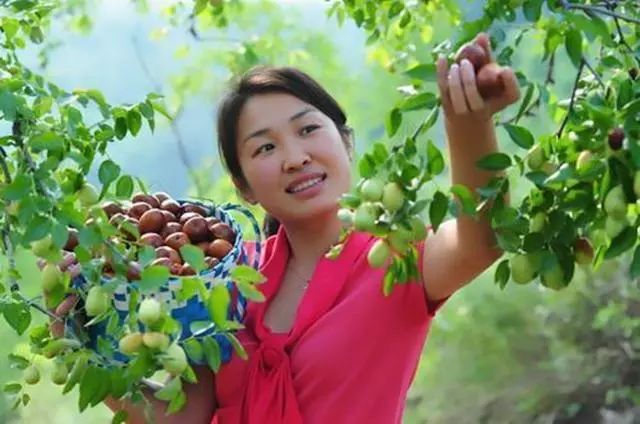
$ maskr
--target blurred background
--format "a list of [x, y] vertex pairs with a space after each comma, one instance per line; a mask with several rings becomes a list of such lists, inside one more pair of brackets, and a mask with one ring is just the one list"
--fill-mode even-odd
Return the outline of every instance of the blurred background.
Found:
[[[395, 59], [381, 46], [367, 46], [365, 34], [348, 19], [340, 26], [335, 18], [326, 18], [328, 3], [320, 0], [262, 1], [243, 2], [242, 9], [232, 9], [229, 15], [234, 24], [220, 30], [213, 21], [196, 28], [180, 20], [181, 3], [154, 0], [144, 1], [111, 0], [107, 1], [79, 1], [73, 14], [55, 23], [46, 49], [25, 52], [22, 59], [64, 89], [95, 88], [103, 92], [110, 103], [135, 103], [151, 91], [166, 95], [167, 108], [177, 115], [173, 123], [160, 119], [153, 134], [146, 126], [135, 139], [126, 138], [109, 146], [108, 154], [124, 171], [142, 179], [150, 189], [166, 191], [177, 197], [200, 196], [219, 202], [240, 202], [218, 160], [214, 124], [216, 103], [231, 75], [258, 63], [287, 64], [301, 67], [321, 82], [341, 103], [355, 132], [357, 154], [385, 136], [384, 119], [401, 95], [396, 88], [404, 79], [391, 72]], [[561, 292], [549, 292], [538, 285], [497, 287], [493, 282], [493, 267], [449, 301], [434, 321], [407, 404], [404, 423], [592, 423], [603, 417], [610, 423], [629, 423], [640, 404], [640, 301], [636, 283], [626, 280], [626, 259], [604, 264], [596, 275], [579, 270], [572, 286]], [[6, 394], [0, 394], [0, 423], [31, 423], [110, 422], [112, 413], [102, 404], [79, 415], [77, 408], [77, 389], [65, 396], [45, 377], [42, 383], [28, 389], [33, 401], [25, 408], [13, 412]], [[0, 385], [21, 377], [7, 365], [6, 354], [24, 350], [14, 332], [3, 322], [0, 326]], [[539, 41], [531, 37], [513, 57], [514, 66], [528, 76], [542, 75]], [[444, 19], [421, 34], [426, 54], [435, 39], [442, 40], [457, 29]], [[29, 253], [21, 252], [17, 261], [22, 275], [38, 280], [38, 272]], [[558, 72], [555, 88], [559, 96], [569, 94], [574, 74]], [[550, 122], [543, 117], [529, 119], [526, 124], [536, 135], [554, 131]], [[441, 147], [445, 146], [441, 121], [429, 135]], [[413, 131], [418, 117], [404, 122], [397, 138]], [[528, 188], [521, 181], [513, 181], [513, 194], [516, 199]], [[467, 14], [477, 14], [482, 2], [468, 2]], [[394, 355], [393, 346], [380, 346], [380, 355]], [[503, 149], [513, 147], [500, 132]], [[507, 24], [504, 29], [506, 37], [514, 36]], [[444, 178], [433, 185], [448, 186]], [[560, 69], [567, 58], [559, 58]]]

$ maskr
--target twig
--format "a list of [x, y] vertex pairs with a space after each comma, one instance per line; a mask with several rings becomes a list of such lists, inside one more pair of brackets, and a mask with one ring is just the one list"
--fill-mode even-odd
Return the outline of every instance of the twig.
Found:
[[590, 71], [596, 79], [599, 84], [602, 88], [606, 90], [606, 86], [602, 80], [600, 76], [596, 71], [589, 63], [583, 54], [582, 58], [581, 63], [585, 65]]
[[12, 178], [10, 173], [8, 167], [6, 160], [7, 155], [5, 151], [1, 146], [0, 148], [0, 167], [1, 167], [5, 177], [6, 183], [9, 184], [12, 182]]
[[199, 31], [196, 27], [196, 18], [194, 14], [190, 14], [189, 19], [190, 23], [188, 31], [195, 40], [199, 42], [220, 42], [237, 43], [241, 43], [244, 41], [241, 39], [230, 37], [221, 37], [209, 36], [205, 37], [201, 35]]
[[570, 115], [573, 110], [573, 106], [575, 101], [576, 94], [579, 82], [584, 68], [585, 62], [586, 61], [582, 60], [579, 67], [575, 80], [573, 87], [569, 106], [568, 110], [558, 131], [556, 134], [557, 138], [561, 137]]
[[[195, 184], [198, 195], [202, 195], [205, 191], [200, 180], [197, 176], [193, 166], [188, 155], [183, 137], [177, 125], [177, 122], [183, 111], [183, 105], [181, 104], [172, 119], [169, 121], [172, 132], [176, 141], [181, 162], [191, 176]], [[145, 62], [137, 39], [133, 36], [132, 41], [137, 59], [143, 71], [157, 93], [162, 94], [162, 85], [156, 81]], [[163, 97], [163, 107], [167, 108], [166, 102]]]
[[547, 70], [547, 74], [545, 80], [545, 85], [550, 85], [555, 83], [554, 77], [553, 77], [555, 66], [555, 58], [556, 52], [554, 51], [550, 57], [549, 62], [549, 64]]
[[620, 14], [616, 12], [589, 5], [585, 5], [579, 4], [569, 3], [565, 0], [560, 0], [563, 7], [568, 10], [575, 9], [584, 11], [588, 11], [620, 19], [621, 20], [637, 24], [640, 24], [640, 19], [635, 18]]
[[63, 319], [62, 318], [54, 314], [34, 301], [27, 298], [19, 291], [18, 292], [17, 290], [13, 292], [15, 293], [28, 305], [47, 315], [52, 319], [56, 321], [60, 321]]

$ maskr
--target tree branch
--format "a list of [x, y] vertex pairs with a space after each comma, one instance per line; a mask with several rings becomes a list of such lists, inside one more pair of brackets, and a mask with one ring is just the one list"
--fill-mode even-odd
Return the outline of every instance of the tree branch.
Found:
[[12, 182], [12, 178], [8, 168], [7, 162], [6, 161], [7, 155], [5, 151], [1, 146], [0, 149], [0, 168], [1, 166], [6, 181], [8, 185]]
[[585, 5], [572, 3], [569, 3], [565, 0], [560, 0], [563, 7], [567, 10], [575, 9], [577, 10], [588, 11], [620, 19], [621, 20], [637, 24], [640, 24], [640, 19], [638, 19], [617, 13], [617, 12], [593, 6], [589, 5]]
[[601, 87], [606, 90], [606, 86], [602, 80], [600, 76], [583, 55], [581, 63], [587, 67], [595, 78]]
[[556, 135], [557, 139], [561, 137], [570, 115], [573, 110], [576, 94], [581, 76], [584, 68], [585, 62], [586, 61], [582, 60], [579, 67], [574, 83], [571, 96], [569, 107], [567, 112]]

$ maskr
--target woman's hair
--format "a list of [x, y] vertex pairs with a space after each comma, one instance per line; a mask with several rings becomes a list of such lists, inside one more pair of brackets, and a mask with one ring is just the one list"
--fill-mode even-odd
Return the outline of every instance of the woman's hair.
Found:
[[[331, 119], [341, 134], [350, 154], [352, 147], [352, 129], [346, 125], [346, 116], [336, 100], [316, 81], [305, 73], [297, 69], [289, 67], [271, 67], [261, 66], [252, 69], [233, 82], [230, 88], [223, 98], [219, 105], [217, 116], [218, 149], [224, 165], [236, 182], [242, 188], [246, 188], [248, 184], [241, 168], [238, 156], [237, 134], [239, 118], [243, 108], [248, 99], [255, 95], [277, 93], [284, 93], [289, 94], [315, 107]], [[267, 214], [263, 224], [263, 231], [267, 237], [276, 233], [280, 224], [275, 218]]]

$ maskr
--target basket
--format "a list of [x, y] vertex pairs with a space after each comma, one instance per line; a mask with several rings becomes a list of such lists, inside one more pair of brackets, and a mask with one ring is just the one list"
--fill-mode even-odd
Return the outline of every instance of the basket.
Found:
[[[231, 301], [226, 319], [242, 322], [245, 314], [247, 302], [229, 278], [230, 272], [236, 264], [248, 264], [247, 253], [244, 247], [241, 229], [235, 219], [231, 216], [230, 212], [240, 212], [248, 218], [256, 235], [256, 249], [252, 266], [257, 269], [259, 264], [261, 241], [260, 227], [252, 213], [242, 206], [228, 203], [216, 207], [191, 200], [189, 203], [197, 204], [209, 210], [208, 216], [212, 216], [231, 227], [237, 236], [232, 249], [216, 266], [200, 273], [208, 290], [215, 284], [225, 284], [230, 293]], [[181, 278], [172, 277], [159, 288], [158, 292], [150, 295], [169, 307], [170, 315], [181, 324], [182, 328], [179, 341], [193, 336], [197, 338], [212, 335], [219, 344], [222, 363], [228, 362], [232, 356], [233, 346], [226, 336], [217, 332], [216, 326], [210, 319], [205, 305], [197, 295], [182, 301], [176, 300], [176, 295], [181, 287]], [[118, 351], [118, 341], [106, 334], [107, 321], [103, 320], [87, 328], [89, 339], [87, 346], [97, 352], [100, 339], [106, 340], [113, 348], [113, 358], [104, 358], [122, 363], [128, 362], [130, 358]], [[124, 324], [127, 316], [131, 289], [137, 286], [135, 282], [120, 284], [113, 294], [112, 303], [118, 314], [120, 325]], [[209, 321], [210, 325], [192, 334], [190, 324], [197, 321]], [[65, 334], [70, 337], [79, 338], [74, 329], [69, 318], [65, 324]], [[80, 275], [72, 281], [72, 287], [81, 288], [86, 284], [86, 279]], [[101, 285], [109, 282], [109, 278], [102, 278]], [[186, 201], [178, 201], [182, 204]]]

